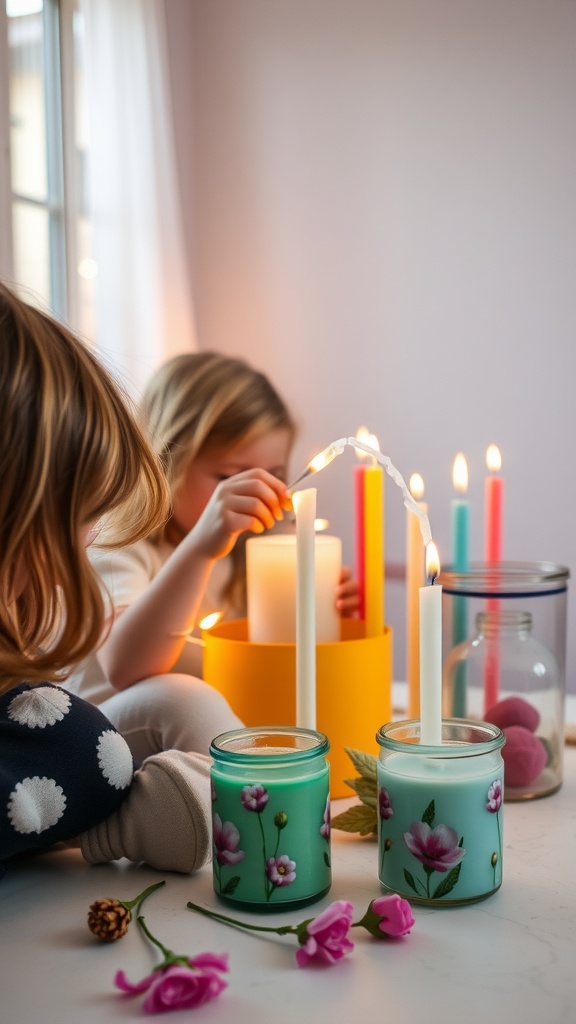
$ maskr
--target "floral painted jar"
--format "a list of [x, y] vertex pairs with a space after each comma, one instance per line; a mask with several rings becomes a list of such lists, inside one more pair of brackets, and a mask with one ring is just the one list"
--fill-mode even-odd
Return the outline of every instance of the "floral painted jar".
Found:
[[442, 745], [436, 746], [420, 745], [420, 724], [417, 720], [385, 724], [377, 734], [380, 751], [378, 765], [378, 840], [379, 878], [383, 887], [413, 902], [434, 906], [467, 904], [490, 896], [500, 887], [502, 880], [503, 761], [501, 751], [505, 738], [501, 730], [492, 724], [461, 719], [447, 719], [442, 722]]
[[215, 737], [209, 749], [214, 762], [211, 769], [212, 803], [213, 875], [215, 893], [227, 902], [253, 909], [291, 909], [318, 900], [329, 891], [331, 881], [329, 767], [326, 760], [329, 744], [325, 735], [316, 731], [290, 727], [255, 727], [230, 731]]

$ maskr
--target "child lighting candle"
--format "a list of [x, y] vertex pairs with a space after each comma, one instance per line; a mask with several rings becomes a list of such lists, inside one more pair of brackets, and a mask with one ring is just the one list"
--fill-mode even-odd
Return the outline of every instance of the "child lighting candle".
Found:
[[486, 462], [490, 475], [486, 477], [485, 486], [485, 562], [498, 562], [502, 560], [503, 512], [503, 498], [504, 482], [499, 473], [502, 463], [500, 451], [495, 444], [490, 444], [486, 453]]
[[297, 726], [314, 730], [316, 726], [316, 664], [315, 609], [315, 546], [316, 488], [310, 488], [293, 494], [292, 501], [296, 520], [297, 577], [296, 598], [296, 722]]
[[441, 746], [442, 738], [442, 587], [434, 583], [439, 571], [439, 561], [436, 545], [432, 541], [426, 547], [426, 572], [430, 585], [420, 588], [420, 742], [425, 745]]
[[[419, 716], [420, 694], [420, 673], [419, 592], [424, 580], [424, 555], [419, 516], [413, 511], [407, 508], [406, 531], [406, 609], [407, 635], [406, 654], [406, 674], [408, 693], [407, 706], [409, 719], [415, 719]], [[428, 512], [427, 504], [420, 500], [424, 492], [424, 483], [420, 474], [415, 473], [410, 477], [409, 486], [411, 494], [423, 511]]]
[[[453, 567], [456, 572], [467, 572], [469, 568], [469, 502], [464, 498], [468, 485], [468, 472], [466, 460], [462, 453], [458, 453], [455, 458], [453, 468], [453, 486], [460, 496], [452, 501], [452, 525]], [[456, 596], [453, 601], [452, 640], [454, 647], [466, 639], [468, 630], [467, 621], [467, 609], [466, 598]], [[451, 713], [453, 717], [466, 717], [466, 670], [464, 664], [459, 664], [454, 679]]]

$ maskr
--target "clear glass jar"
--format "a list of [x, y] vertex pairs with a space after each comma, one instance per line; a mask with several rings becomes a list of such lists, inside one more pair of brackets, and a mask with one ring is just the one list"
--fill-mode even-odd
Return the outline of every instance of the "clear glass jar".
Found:
[[214, 762], [211, 769], [213, 845], [213, 878], [215, 891], [224, 901], [250, 909], [292, 909], [318, 900], [328, 892], [331, 884], [329, 769], [326, 757], [329, 747], [328, 738], [320, 732], [292, 727], [256, 727], [230, 731], [215, 737], [209, 749]]
[[452, 707], [455, 686], [465, 680], [465, 714], [495, 723], [502, 729], [507, 739], [503, 754], [506, 771], [506, 799], [515, 800], [547, 795], [558, 790], [562, 780], [564, 697], [559, 667], [555, 657], [532, 635], [532, 615], [528, 612], [504, 608], [496, 608], [476, 614], [477, 636], [456, 646], [445, 660], [443, 670], [443, 696], [446, 708]]
[[[466, 571], [443, 569], [437, 581], [443, 586], [443, 650], [444, 676], [443, 710], [446, 717], [488, 717], [506, 731], [507, 741], [504, 751], [507, 800], [531, 799], [553, 793], [562, 784], [564, 733], [568, 581], [570, 574], [566, 567], [549, 562], [501, 562], [497, 563], [472, 563]], [[480, 614], [489, 614], [489, 618], [479, 619]], [[463, 633], [455, 630], [464, 623]]]
[[496, 726], [459, 719], [444, 719], [442, 723], [442, 745], [436, 746], [420, 745], [420, 722], [412, 720], [385, 724], [376, 735], [380, 748], [378, 764], [378, 837], [380, 882], [386, 889], [414, 902], [433, 906], [466, 904], [488, 897], [500, 887], [502, 880], [503, 733]]

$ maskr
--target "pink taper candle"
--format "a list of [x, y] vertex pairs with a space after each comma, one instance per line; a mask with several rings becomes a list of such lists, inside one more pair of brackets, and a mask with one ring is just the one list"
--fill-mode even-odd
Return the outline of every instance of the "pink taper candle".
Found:
[[500, 452], [496, 445], [492, 444], [487, 448], [486, 461], [490, 473], [485, 482], [485, 562], [498, 562], [502, 560], [503, 515], [503, 500], [504, 482], [502, 477], [498, 475], [502, 462]]

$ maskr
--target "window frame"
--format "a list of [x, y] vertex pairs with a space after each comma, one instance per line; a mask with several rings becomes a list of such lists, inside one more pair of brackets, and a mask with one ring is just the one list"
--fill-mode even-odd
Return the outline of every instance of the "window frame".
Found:
[[14, 281], [13, 203], [17, 202], [46, 210], [48, 217], [50, 307], [54, 313], [70, 322], [75, 322], [78, 307], [76, 273], [77, 253], [76, 233], [78, 202], [75, 168], [74, 107], [74, 20], [75, 0], [43, 0], [44, 96], [46, 120], [47, 195], [45, 201], [29, 197], [13, 191], [11, 177], [10, 133], [8, 17], [4, 0], [0, 0], [0, 139], [2, 143], [0, 165], [0, 272], [4, 278]]

